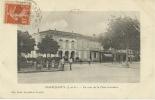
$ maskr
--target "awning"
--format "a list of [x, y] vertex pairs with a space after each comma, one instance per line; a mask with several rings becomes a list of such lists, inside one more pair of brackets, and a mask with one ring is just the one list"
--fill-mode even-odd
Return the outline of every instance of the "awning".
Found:
[[104, 56], [109, 57], [113, 57], [113, 55], [111, 54], [104, 54]]

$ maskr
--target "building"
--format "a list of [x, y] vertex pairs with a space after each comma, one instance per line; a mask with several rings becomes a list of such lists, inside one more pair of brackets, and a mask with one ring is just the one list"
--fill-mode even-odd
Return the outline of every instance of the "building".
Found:
[[[55, 41], [57, 41], [60, 47], [56, 55], [50, 54], [48, 54], [48, 57], [61, 57], [59, 58], [66, 57], [67, 59], [69, 58], [73, 58], [74, 60], [87, 61], [91, 60], [92, 61], [109, 62], [115, 61], [119, 62], [122, 61], [126, 61], [126, 57], [127, 51], [122, 49], [118, 50], [111, 49], [107, 50], [103, 50], [103, 48], [101, 44], [95, 36], [87, 36], [80, 34], [72, 32], [67, 32], [55, 30], [46, 30], [48, 31], [43, 31], [36, 33], [32, 34], [32, 36], [35, 40], [36, 45], [34, 51], [31, 51], [31, 53], [26, 55], [27, 54], [24, 54], [26, 58], [35, 58], [39, 56], [47, 57], [45, 56], [47, 55], [43, 54], [37, 53], [38, 48], [37, 45], [46, 35], [50, 35]], [[138, 52], [134, 50], [128, 49], [128, 60], [131, 61], [139, 61], [140, 59], [139, 52]]]
[[[126, 61], [127, 58], [125, 57], [128, 56], [128, 61], [139, 61], [140, 59], [139, 53], [138, 52], [134, 50], [129, 49], [127, 50], [117, 50], [115, 54], [116, 54], [116, 61], [119, 61], [117, 62], [122, 61]], [[129, 55], [126, 55], [127, 54]]]
[[[100, 61], [102, 57], [101, 56], [100, 51], [103, 49], [101, 43], [97, 40], [95, 36], [84, 36], [84, 35], [72, 32], [69, 32], [59, 31], [55, 29], [56, 30], [51, 30], [43, 31], [36, 33], [32, 34], [32, 36], [35, 40], [36, 44], [37, 44], [47, 35], [51, 35], [52, 38], [56, 41], [57, 41], [60, 47], [56, 55], [52, 55], [48, 54], [49, 57], [54, 56], [62, 58], [63, 57], [67, 57], [67, 59], [71, 57], [71, 58], [80, 60], [85, 61], [91, 60], [92, 61]], [[36, 52], [38, 48], [36, 46], [34, 51], [31, 52], [31, 54], [28, 54], [27, 57], [36, 58], [37, 56], [41, 56], [45, 57], [45, 54], [40, 54]]]

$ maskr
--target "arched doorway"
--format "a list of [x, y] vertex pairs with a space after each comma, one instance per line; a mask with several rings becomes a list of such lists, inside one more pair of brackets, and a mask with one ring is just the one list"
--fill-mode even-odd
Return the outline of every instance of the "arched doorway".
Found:
[[74, 58], [75, 56], [75, 51], [72, 51], [71, 54], [70, 58]]
[[63, 52], [61, 51], [60, 52], [59, 50], [58, 55], [61, 59], [62, 57]]
[[70, 57], [71, 58], [73, 59], [74, 62], [75, 55], [75, 51], [72, 51]]
[[68, 61], [69, 55], [69, 51], [65, 51], [65, 60]]

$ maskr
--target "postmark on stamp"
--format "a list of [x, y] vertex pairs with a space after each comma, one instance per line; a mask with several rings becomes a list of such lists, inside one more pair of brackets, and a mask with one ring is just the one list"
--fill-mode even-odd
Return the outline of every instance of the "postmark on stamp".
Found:
[[31, 14], [30, 10], [31, 12], [31, 7], [30, 3], [26, 3], [22, 2], [23, 3], [13, 2], [6, 2], [5, 5], [5, 23], [11, 24], [28, 25], [30, 24], [30, 12]]
[[42, 13], [38, 5], [35, 1], [31, 0], [21, 0], [19, 1], [13, 1], [15, 2], [7, 1], [5, 4], [5, 20], [4, 22], [8, 24], [17, 24], [19, 29], [23, 29], [24, 30], [28, 28], [30, 28], [35, 29], [39, 27], [42, 17]]

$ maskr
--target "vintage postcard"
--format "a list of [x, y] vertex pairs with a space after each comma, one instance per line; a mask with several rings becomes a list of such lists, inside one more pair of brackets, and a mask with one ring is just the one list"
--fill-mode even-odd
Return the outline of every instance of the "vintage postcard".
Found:
[[0, 43], [1, 47], [0, 54], [0, 98], [154, 98], [155, 89], [154, 86], [155, 83], [154, 68], [154, 47], [153, 43], [154, 31], [155, 33], [153, 20], [155, 19], [155, 13], [154, 0], [96, 0], [2, 0], [0, 3], [0, 19], [1, 17], [0, 26]]

